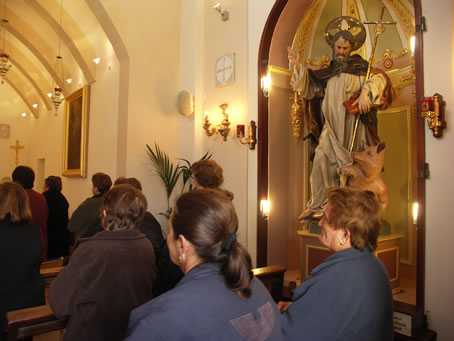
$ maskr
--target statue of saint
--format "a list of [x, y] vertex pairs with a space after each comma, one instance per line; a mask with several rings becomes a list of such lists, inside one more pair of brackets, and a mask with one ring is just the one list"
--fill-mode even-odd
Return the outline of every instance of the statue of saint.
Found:
[[[379, 143], [377, 131], [377, 109], [384, 110], [392, 103], [393, 93], [391, 82], [385, 73], [378, 69], [369, 69], [369, 63], [360, 56], [351, 52], [360, 48], [366, 39], [366, 32], [363, 24], [354, 18], [342, 16], [335, 19], [328, 24], [325, 33], [326, 41], [332, 49], [333, 58], [328, 67], [317, 70], [308, 69], [302, 64], [301, 57], [297, 51], [289, 48], [288, 56], [293, 72], [290, 84], [302, 100], [303, 119], [309, 136], [316, 146], [314, 151], [312, 168], [310, 180], [311, 188], [311, 196], [306, 209], [300, 216], [299, 220], [308, 220], [321, 217], [327, 202], [325, 194], [326, 188], [341, 185], [340, 169], [353, 163], [350, 148], [354, 146], [353, 150], [360, 151], [367, 145], [371, 146]], [[356, 115], [348, 113], [347, 108], [355, 107], [360, 115], [357, 134], [353, 134], [355, 130]], [[369, 70], [370, 76], [366, 78]]]

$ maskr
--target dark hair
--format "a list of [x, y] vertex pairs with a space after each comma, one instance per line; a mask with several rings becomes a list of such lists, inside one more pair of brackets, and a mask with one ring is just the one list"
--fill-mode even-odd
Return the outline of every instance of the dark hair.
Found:
[[138, 179], [131, 177], [132, 178], [120, 177], [114, 181], [114, 186], [121, 184], [128, 184], [141, 191], [142, 191], [142, 187], [140, 182]]
[[14, 170], [12, 174], [12, 178], [14, 182], [19, 183], [26, 189], [30, 189], [33, 188], [35, 176], [34, 172], [30, 167], [24, 166], [17, 166]]
[[340, 39], [341, 38], [344, 40], [349, 42], [350, 44], [350, 48], [351, 46], [352, 50], [356, 43], [355, 39], [353, 35], [350, 31], [344, 30], [340, 30], [334, 34], [334, 36], [332, 40], [333, 43], [331, 47], [334, 48], [336, 41]]
[[13, 223], [20, 223], [31, 222], [32, 216], [29, 206], [29, 201], [28, 196], [25, 191], [22, 185], [17, 183], [9, 182], [5, 182], [0, 184], [0, 220], [9, 220]]
[[206, 189], [186, 192], [178, 198], [172, 213], [171, 220], [175, 238], [181, 235], [191, 243], [202, 263], [207, 262], [219, 263], [221, 266], [220, 271], [228, 288], [246, 298], [251, 295], [250, 284], [252, 277], [252, 270], [251, 258], [247, 251], [235, 238], [238, 227], [238, 219], [233, 204], [227, 196], [217, 190]]
[[121, 184], [113, 187], [103, 196], [102, 203], [101, 212], [105, 211], [105, 215], [102, 219], [102, 224], [106, 230], [112, 231], [127, 230], [138, 228], [142, 221], [147, 208], [147, 201], [142, 192], [134, 188], [128, 184]]
[[45, 184], [49, 190], [56, 191], [60, 192], [62, 189], [62, 182], [60, 177], [56, 176], [50, 176], [45, 179]]
[[216, 188], [220, 186], [224, 181], [223, 172], [222, 168], [213, 160], [200, 160], [191, 165], [190, 169], [194, 177], [201, 186], [205, 188]]
[[96, 173], [92, 176], [92, 180], [93, 186], [97, 188], [100, 193], [103, 194], [109, 190], [112, 185], [112, 182], [110, 176], [106, 174], [99, 172], [97, 173]]
[[328, 202], [331, 207], [329, 223], [336, 229], [344, 228], [350, 231], [351, 241], [352, 247], [361, 250], [367, 249], [371, 251], [375, 250], [377, 246], [377, 239], [379, 235], [381, 227], [381, 217], [382, 211], [380, 205], [375, 197], [374, 193], [370, 191], [366, 191], [349, 187], [335, 187], [327, 190], [327, 194]]

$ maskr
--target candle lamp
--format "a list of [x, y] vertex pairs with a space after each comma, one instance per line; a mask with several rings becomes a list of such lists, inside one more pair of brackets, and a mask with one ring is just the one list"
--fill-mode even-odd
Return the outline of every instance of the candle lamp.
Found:
[[203, 127], [207, 136], [211, 136], [216, 134], [220, 134], [223, 138], [224, 141], [227, 141], [227, 138], [230, 131], [229, 127], [231, 123], [229, 121], [228, 116], [229, 112], [228, 109], [228, 105], [229, 104], [225, 103], [220, 105], [220, 107], [222, 111], [224, 117], [221, 123], [212, 128], [208, 118], [208, 112], [205, 112], [205, 117]]

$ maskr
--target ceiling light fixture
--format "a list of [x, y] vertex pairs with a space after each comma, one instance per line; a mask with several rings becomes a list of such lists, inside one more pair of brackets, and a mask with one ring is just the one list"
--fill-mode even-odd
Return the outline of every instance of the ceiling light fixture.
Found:
[[69, 84], [73, 83], [72, 82], [72, 78], [68, 78], [67, 80], [66, 78], [66, 82]]
[[[62, 23], [62, 4], [63, 0], [61, 0], [60, 22], [59, 39], [58, 55], [56, 56], [55, 73], [55, 77], [59, 77], [59, 70], [61, 70], [61, 76], [60, 80], [62, 81], [64, 78], [63, 57], [61, 55], [61, 45]], [[55, 110], [55, 116], [57, 116], [57, 112], [58, 108], [63, 100], [62, 92], [62, 88], [58, 84], [54, 77], [53, 84], [53, 92], [50, 97], [53, 103]]]
[[4, 82], [6, 74], [9, 70], [12, 65], [7, 63], [9, 63], [9, 57], [10, 57], [6, 52], [5, 46], [7, 30], [6, 27], [7, 26], [9, 22], [6, 15], [6, 8], [7, 10], [6, 0], [4, 2], [4, 15], [2, 19], [2, 37], [3, 43], [2, 50], [0, 54], [0, 74], [2, 79], [0, 84], [4, 84]]
[[101, 58], [97, 57], [99, 58], [95, 58], [92, 60], [95, 64], [99, 64], [101, 60]]
[[36, 109], [38, 106], [38, 104], [33, 104], [32, 107]]

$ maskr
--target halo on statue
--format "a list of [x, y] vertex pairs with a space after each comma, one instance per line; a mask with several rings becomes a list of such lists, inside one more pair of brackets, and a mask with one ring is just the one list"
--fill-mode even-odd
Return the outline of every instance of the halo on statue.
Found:
[[347, 31], [351, 33], [354, 39], [354, 43], [352, 47], [352, 52], [358, 49], [364, 44], [366, 37], [366, 30], [363, 24], [357, 19], [352, 17], [346, 16], [341, 16], [334, 19], [327, 24], [324, 35], [327, 42], [330, 47], [333, 47], [335, 42], [337, 33], [343, 31]]

